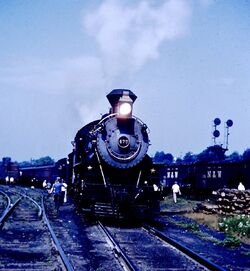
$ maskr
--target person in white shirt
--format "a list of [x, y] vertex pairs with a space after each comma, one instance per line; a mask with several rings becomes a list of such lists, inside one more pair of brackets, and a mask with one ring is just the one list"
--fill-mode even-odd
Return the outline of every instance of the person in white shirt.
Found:
[[180, 187], [177, 183], [176, 180], [172, 187], [173, 195], [173, 199], [174, 203], [177, 203], [177, 194], [181, 195]]
[[62, 195], [62, 199], [63, 203], [66, 203], [67, 201], [67, 186], [68, 186], [62, 178], [62, 189], [61, 187]]
[[238, 190], [243, 191], [245, 190], [245, 187], [242, 183], [241, 181], [238, 186]]

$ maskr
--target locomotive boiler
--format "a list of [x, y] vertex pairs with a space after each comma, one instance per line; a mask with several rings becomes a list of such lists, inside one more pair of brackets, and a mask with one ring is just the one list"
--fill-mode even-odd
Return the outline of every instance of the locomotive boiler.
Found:
[[101, 119], [92, 122], [86, 125], [79, 130], [76, 135], [73, 144], [74, 148], [72, 153], [73, 175], [72, 180], [78, 204], [84, 212], [92, 214], [96, 216], [104, 216], [121, 217], [125, 218], [133, 216], [138, 217], [146, 217], [151, 216], [158, 212], [159, 208], [159, 194], [157, 184], [157, 178], [155, 175], [151, 159], [147, 153], [150, 144], [147, 125], [138, 118], [132, 115], [133, 105], [137, 97], [131, 90], [121, 89], [114, 89], [106, 96], [111, 105], [109, 113], [103, 115]]

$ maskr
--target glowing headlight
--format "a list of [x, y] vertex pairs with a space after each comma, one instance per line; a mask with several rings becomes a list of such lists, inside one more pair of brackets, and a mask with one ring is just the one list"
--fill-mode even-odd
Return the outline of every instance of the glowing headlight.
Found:
[[132, 108], [131, 104], [127, 103], [122, 103], [119, 108], [119, 113], [122, 115], [127, 115], [131, 113], [132, 109]]

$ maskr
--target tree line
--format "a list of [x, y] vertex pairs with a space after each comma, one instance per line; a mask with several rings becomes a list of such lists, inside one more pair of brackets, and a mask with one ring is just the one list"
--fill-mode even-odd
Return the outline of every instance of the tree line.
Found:
[[174, 163], [179, 164], [193, 163], [206, 162], [233, 162], [246, 161], [250, 161], [250, 149], [246, 149], [243, 153], [242, 155], [235, 151], [229, 155], [226, 155], [227, 148], [225, 150], [222, 146], [218, 145], [213, 145], [215, 146], [210, 146], [208, 147], [200, 153], [198, 154], [193, 154], [192, 152], [188, 152], [182, 157], [184, 158], [179, 157], [175, 158], [174, 157], [171, 153], [165, 153], [162, 151], [157, 151], [154, 156], [153, 158], [153, 162], [155, 163], [170, 164]]
[[[219, 145], [215, 145], [208, 147], [199, 154], [195, 154], [191, 152], [187, 152], [182, 158], [180, 157], [175, 158], [171, 153], [166, 153], [163, 151], [157, 151], [153, 158], [153, 162], [155, 163], [170, 164], [174, 163], [178, 164], [187, 163], [210, 162], [233, 162], [246, 161], [250, 161], [250, 148], [246, 149], [242, 155], [235, 151], [229, 155], [226, 155], [226, 149]], [[24, 161], [18, 163], [20, 167], [40, 166], [51, 165], [55, 164], [55, 161], [50, 156], [46, 156], [38, 159], [32, 159], [29, 161]]]
[[55, 161], [49, 156], [44, 156], [46, 157], [42, 157], [38, 159], [31, 159], [30, 161], [26, 161], [20, 162], [18, 163], [20, 167], [34, 167], [39, 166], [54, 165], [55, 163]]

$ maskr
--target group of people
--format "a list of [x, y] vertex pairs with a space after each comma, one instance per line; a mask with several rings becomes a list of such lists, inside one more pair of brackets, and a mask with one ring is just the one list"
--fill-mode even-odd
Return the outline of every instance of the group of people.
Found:
[[[59, 208], [62, 204], [67, 202], [67, 184], [63, 181], [65, 180], [61, 179], [58, 177], [50, 189], [50, 184], [49, 187], [47, 182], [46, 184], [46, 179], [43, 184], [44, 188], [47, 188], [49, 193], [53, 193], [54, 197], [55, 206], [57, 213], [59, 209]], [[181, 195], [180, 187], [176, 181], [175, 181], [173, 185], [172, 186], [173, 199], [174, 203], [177, 203], [177, 196], [180, 195]], [[244, 185], [240, 182], [238, 186], [238, 190], [244, 191], [245, 189]]]
[[67, 202], [67, 185], [64, 181], [64, 180], [58, 177], [55, 181], [51, 188], [47, 191], [51, 194], [53, 194], [54, 198], [55, 208], [58, 213], [60, 206]]
[[[177, 195], [181, 195], [180, 187], [176, 181], [175, 181], [173, 185], [172, 184], [173, 199], [174, 203], [177, 203]], [[245, 189], [245, 187], [242, 182], [239, 182], [238, 189], [240, 191], [244, 191]]]

